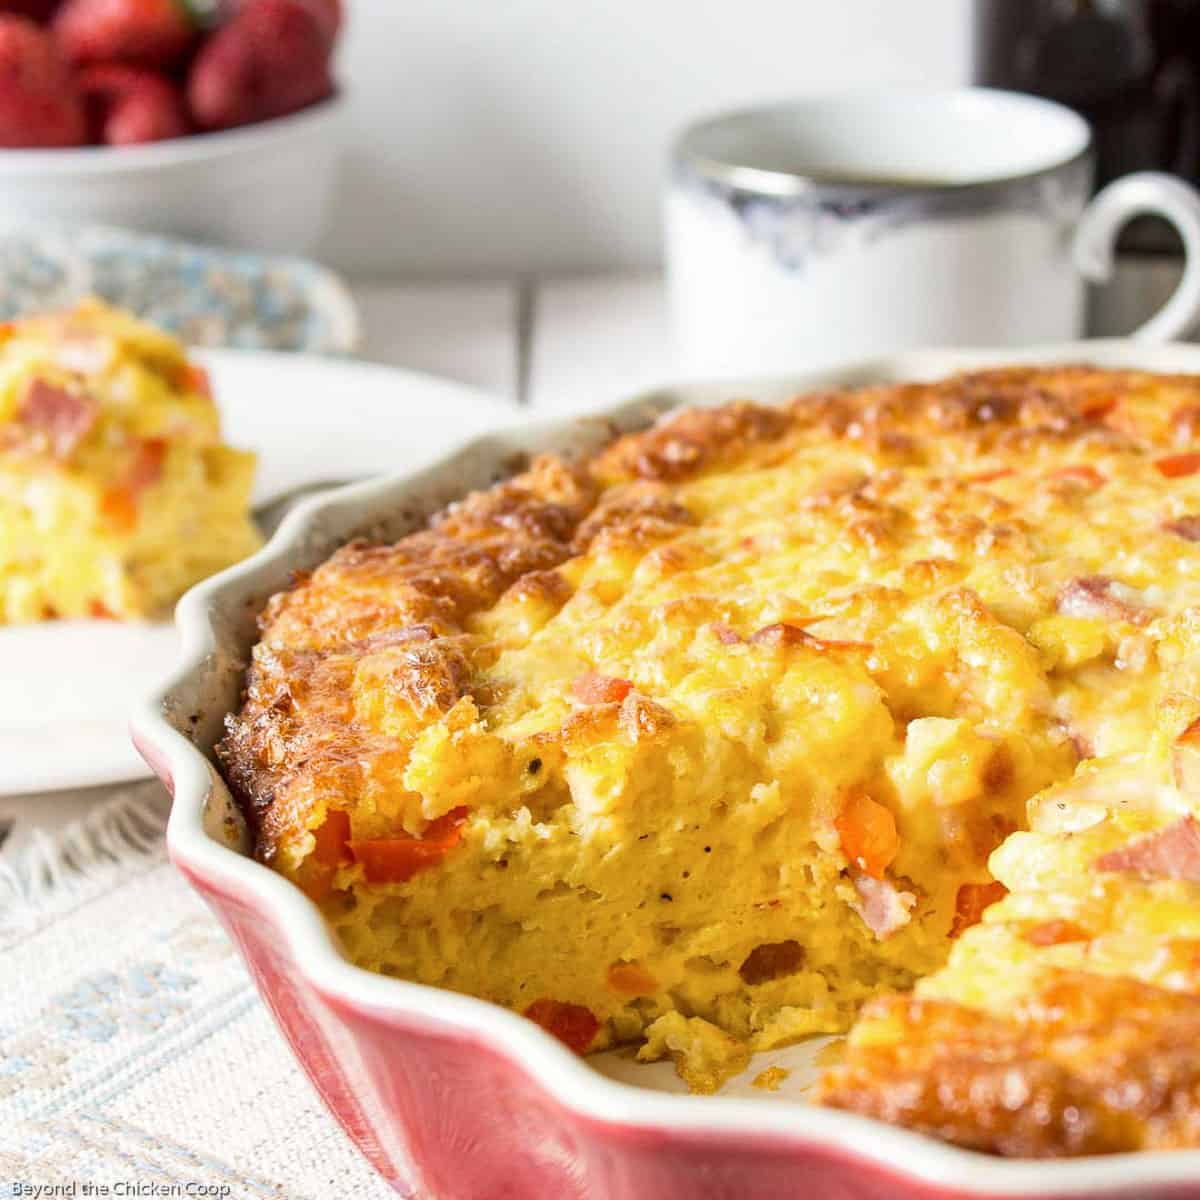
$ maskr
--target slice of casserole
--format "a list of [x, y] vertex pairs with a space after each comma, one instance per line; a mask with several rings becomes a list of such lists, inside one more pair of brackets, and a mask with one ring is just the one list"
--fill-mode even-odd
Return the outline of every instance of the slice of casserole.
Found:
[[[1165, 953], [1175, 918], [1138, 917], [1143, 873], [1148, 906], [1168, 892], [1192, 924], [1200, 918], [1195, 881], [1096, 863], [1141, 862], [1138, 841], [1191, 818], [1195, 791], [1170, 773], [1176, 739], [1200, 714], [1192, 661], [1200, 627], [1200, 380], [1074, 367], [1003, 369], [948, 380], [803, 397], [780, 409], [745, 404], [680, 414], [579, 463], [544, 458], [510, 482], [469, 498], [394, 546], [351, 544], [268, 605], [239, 711], [218, 751], [256, 837], [259, 854], [319, 902], [351, 959], [371, 969], [484, 996], [526, 1014], [581, 1051], [632, 1041], [644, 1057], [672, 1056], [694, 1090], [713, 1090], [755, 1050], [850, 1026], [868, 998], [918, 984], [915, 997], [879, 1002], [825, 1098], [1000, 1152], [1067, 1152], [1117, 1144], [974, 1136], [910, 1098], [921, 1084], [937, 1094], [939, 1063], [972, 1028], [1011, 1047], [1042, 1047], [1066, 994], [1088, 1003], [1082, 976], [1103, 988], [1158, 989], [1195, 1020], [1184, 976], [1137, 965]], [[964, 1122], [1000, 1121], [1027, 1093], [995, 1087]]]
[[190, 362], [175, 339], [95, 300], [66, 313], [8, 323], [0, 332], [0, 624], [83, 617], [139, 618], [160, 615], [189, 585], [251, 553], [261, 542], [248, 513], [254, 457], [221, 444], [218, 414], [203, 370]]

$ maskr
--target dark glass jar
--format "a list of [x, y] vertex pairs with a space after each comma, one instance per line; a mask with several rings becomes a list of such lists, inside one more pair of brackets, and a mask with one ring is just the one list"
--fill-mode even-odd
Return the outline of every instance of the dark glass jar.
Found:
[[[979, 83], [1033, 93], [1065, 103], [1085, 116], [1092, 125], [1097, 153], [1097, 186], [1135, 170], [1166, 170], [1200, 185], [1200, 2], [1196, 0], [976, 0], [975, 77]], [[1122, 233], [1121, 250], [1143, 254], [1177, 254], [1178, 238], [1167, 223], [1148, 217], [1134, 222]]]

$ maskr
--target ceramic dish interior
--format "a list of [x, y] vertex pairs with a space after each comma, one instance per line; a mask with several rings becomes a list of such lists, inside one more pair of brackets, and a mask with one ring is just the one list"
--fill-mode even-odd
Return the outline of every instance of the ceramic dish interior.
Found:
[[1009, 362], [1074, 362], [1200, 373], [1200, 347], [1147, 347], [1116, 341], [1029, 347], [1020, 351], [921, 351], [789, 379], [731, 381], [663, 389], [597, 417], [501, 431], [414, 475], [359, 484], [315, 498], [293, 511], [261, 553], [195, 588], [178, 605], [183, 663], [133, 718], [134, 741], [175, 797], [167, 842], [174, 861], [212, 904], [243, 951], [260, 990], [327, 1104], [370, 1160], [404, 1194], [427, 1196], [538, 1195], [587, 1198], [770, 1196], [1119, 1196], [1130, 1198], [1200, 1195], [1200, 1150], [1049, 1162], [996, 1160], [869, 1120], [771, 1095], [691, 1097], [607, 1078], [531, 1023], [484, 1001], [365, 972], [341, 958], [315, 907], [284, 879], [246, 856], [240, 819], [210, 757], [225, 714], [236, 705], [245, 657], [255, 636], [255, 617], [267, 596], [353, 535], [396, 539], [457, 496], [511, 473], [514, 458], [533, 450], [588, 449], [619, 431], [641, 428], [676, 406], [712, 404], [741, 396], [768, 402], [823, 386], [935, 378], [958, 369]]

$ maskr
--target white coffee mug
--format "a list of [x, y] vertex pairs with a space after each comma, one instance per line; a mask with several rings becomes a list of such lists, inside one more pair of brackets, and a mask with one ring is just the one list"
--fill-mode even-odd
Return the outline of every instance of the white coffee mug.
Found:
[[1156, 342], [1183, 336], [1200, 317], [1200, 194], [1175, 177], [1145, 171], [1113, 182], [1088, 204], [1093, 171], [1090, 130], [1083, 118], [1059, 104], [1016, 93], [972, 88], [931, 90], [893, 88], [824, 95], [707, 120], [686, 130], [676, 145], [667, 203], [667, 260], [672, 313], [682, 366], [689, 374], [714, 375], [785, 371], [922, 345], [1010, 345], [1075, 339], [1084, 332], [1085, 281], [1102, 281], [1110, 275], [1119, 227], [1136, 214], [1159, 213], [1178, 228], [1187, 254], [1183, 278], [1168, 303], [1131, 336]]

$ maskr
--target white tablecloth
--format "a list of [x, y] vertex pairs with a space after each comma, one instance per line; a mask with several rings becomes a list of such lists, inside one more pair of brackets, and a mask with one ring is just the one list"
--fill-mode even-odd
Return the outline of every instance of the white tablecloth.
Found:
[[106, 1195], [85, 1185], [109, 1187], [108, 1195], [137, 1195], [132, 1186], [160, 1185], [157, 1196], [224, 1196], [244, 1200], [382, 1199], [393, 1194], [351, 1146], [291, 1057], [226, 936], [206, 908], [167, 862], [161, 844], [168, 800], [158, 784], [149, 783], [119, 790], [53, 838], [44, 835], [0, 866], [0, 953], [5, 985], [0, 990], [0, 1197], [34, 1196], [34, 1187], [75, 1187], [58, 1195]]

